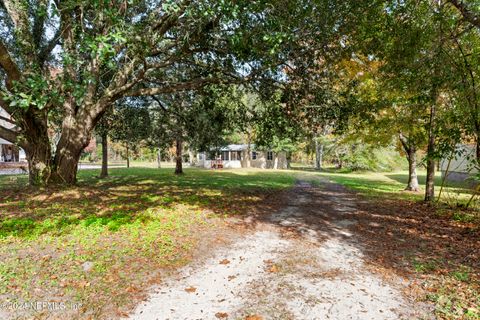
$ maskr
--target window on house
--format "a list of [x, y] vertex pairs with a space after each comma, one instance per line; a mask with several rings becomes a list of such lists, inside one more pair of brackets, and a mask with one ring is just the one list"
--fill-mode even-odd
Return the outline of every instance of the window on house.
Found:
[[267, 160], [273, 160], [273, 152], [272, 151], [268, 151], [267, 154]]
[[229, 152], [227, 151], [223, 151], [221, 154], [221, 160], [228, 161], [229, 159]]
[[251, 156], [252, 160], [256, 160], [257, 158], [257, 152], [255, 151], [252, 152], [252, 158]]
[[232, 151], [231, 154], [231, 160], [241, 160], [241, 152], [239, 151]]

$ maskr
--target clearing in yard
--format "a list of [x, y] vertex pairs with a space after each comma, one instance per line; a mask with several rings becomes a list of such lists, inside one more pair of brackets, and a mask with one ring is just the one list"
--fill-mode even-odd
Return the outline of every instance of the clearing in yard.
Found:
[[[25, 176], [0, 176], [0, 301], [6, 306], [0, 309], [0, 319], [14, 317], [27, 318], [33, 314], [38, 319], [63, 319], [70, 318], [93, 319], [116, 318], [126, 314], [143, 295], [150, 284], [158, 283], [168, 270], [185, 264], [192, 259], [193, 250], [199, 243], [205, 248], [228, 239], [224, 218], [258, 210], [275, 211], [276, 204], [265, 200], [279, 190], [290, 187], [294, 182], [293, 174], [264, 171], [215, 172], [203, 170], [187, 170], [184, 176], [174, 176], [171, 169], [112, 169], [110, 178], [101, 181], [96, 178], [97, 171], [81, 171], [79, 183], [77, 187], [40, 189], [25, 187]], [[34, 312], [28, 308], [23, 310], [16, 305], [32, 302], [65, 302], [75, 307], [59, 313], [43, 309]]]
[[[219, 171], [187, 170], [184, 176], [174, 177], [170, 170], [146, 169], [115, 169], [111, 178], [101, 181], [95, 179], [93, 170], [82, 172], [79, 186], [60, 191], [52, 189], [42, 190], [24, 188], [20, 179], [16, 190], [2, 188], [0, 194], [7, 200], [1, 203], [0, 257], [5, 263], [0, 266], [1, 301], [50, 301], [73, 302], [80, 307], [54, 312], [10, 312], [3, 316], [33, 317], [40, 319], [118, 319], [273, 319], [432, 319], [477, 319], [479, 315], [479, 228], [476, 222], [456, 221], [443, 207], [439, 216], [437, 208], [392, 195], [393, 200], [356, 189], [349, 182], [376, 188], [365, 176], [322, 174], [312, 172], [251, 170]], [[390, 190], [397, 192], [396, 185], [391, 183]], [[3, 177], [0, 184], [12, 182]]]

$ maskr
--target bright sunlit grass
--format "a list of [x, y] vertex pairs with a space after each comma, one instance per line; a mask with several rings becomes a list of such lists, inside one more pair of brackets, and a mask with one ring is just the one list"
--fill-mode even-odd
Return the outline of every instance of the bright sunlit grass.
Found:
[[[315, 174], [321, 177], [327, 178], [368, 196], [377, 197], [398, 198], [410, 200], [422, 200], [424, 197], [425, 171], [419, 171], [418, 175], [420, 187], [420, 192], [410, 192], [404, 190], [408, 180], [408, 171], [398, 171], [396, 172], [352, 172], [348, 173], [328, 172], [319, 172]], [[465, 206], [471, 197], [473, 192], [471, 185], [467, 182], [463, 183], [446, 181], [442, 191], [440, 201], [453, 206]], [[441, 173], [437, 171], [435, 181], [435, 190], [436, 200], [438, 200], [442, 183]], [[473, 200], [470, 206], [478, 206], [477, 201]]]

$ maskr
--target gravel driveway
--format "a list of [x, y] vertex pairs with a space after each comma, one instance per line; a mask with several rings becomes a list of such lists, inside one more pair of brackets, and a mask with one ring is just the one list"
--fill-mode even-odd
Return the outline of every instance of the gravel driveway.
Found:
[[387, 280], [384, 275], [375, 273], [366, 267], [361, 244], [355, 242], [354, 227], [357, 222], [355, 218], [355, 199], [339, 186], [328, 183], [316, 188], [306, 181], [299, 181], [286, 197], [283, 209], [266, 217], [251, 216], [240, 222], [250, 225], [251, 231], [247, 235], [240, 237], [227, 247], [218, 249], [206, 260], [193, 263], [157, 287], [153, 288], [149, 299], [136, 307], [129, 319], [300, 319], [396, 319], [429, 318], [427, 307], [409, 301], [402, 293], [408, 284], [408, 280], [396, 275], [390, 275]]

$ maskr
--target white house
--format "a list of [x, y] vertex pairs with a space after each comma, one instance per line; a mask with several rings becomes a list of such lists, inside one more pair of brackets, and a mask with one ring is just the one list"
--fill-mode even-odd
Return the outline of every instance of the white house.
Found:
[[[218, 153], [214, 151], [208, 152], [202, 152], [197, 154], [197, 162], [198, 166], [206, 168], [244, 168], [249, 167], [269, 169], [288, 169], [288, 164], [286, 152], [283, 151], [279, 152], [255, 150], [255, 145], [241, 144], [231, 144], [220, 149]], [[250, 157], [246, 156], [250, 153]], [[247, 165], [249, 161], [251, 165]]]
[[[4, 139], [0, 138], [0, 162], [18, 162], [26, 160], [25, 151], [19, 148], [12, 143]], [[0, 120], [0, 126], [10, 129], [14, 127], [14, 125], [4, 120]], [[0, 116], [6, 118], [10, 118], [10, 116], [4, 109], [0, 108]]]
[[0, 139], [0, 162], [17, 162], [26, 161], [26, 157], [25, 153], [23, 149], [17, 147], [11, 143], [1, 138]]

